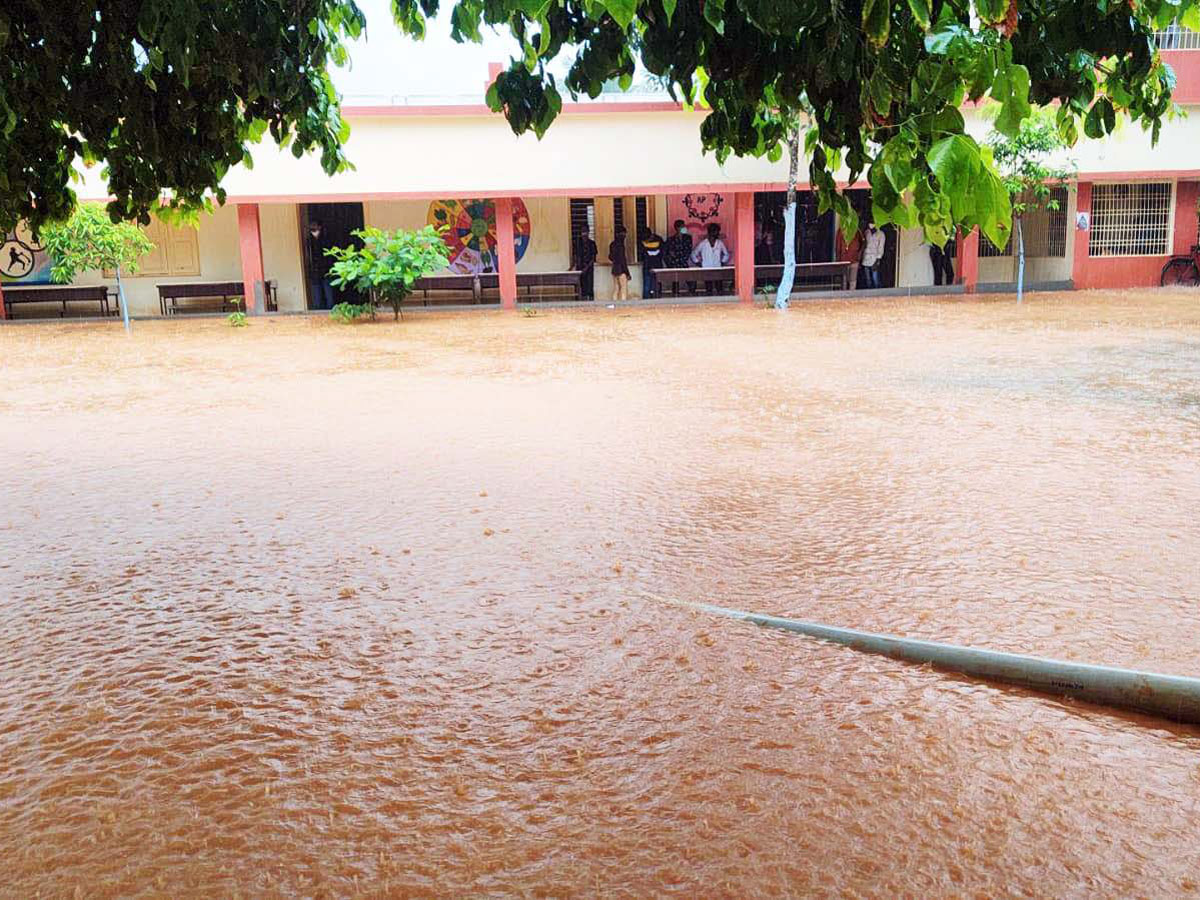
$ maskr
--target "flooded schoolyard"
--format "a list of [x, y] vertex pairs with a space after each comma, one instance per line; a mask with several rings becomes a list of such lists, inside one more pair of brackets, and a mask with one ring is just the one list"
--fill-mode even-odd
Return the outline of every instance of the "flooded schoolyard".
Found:
[[12, 325], [0, 329], [0, 897], [316, 897], [495, 896], [1200, 897], [1200, 730], [988, 685], [666, 605], [651, 597], [699, 600], [902, 635], [1180, 674], [1200, 675], [1200, 296], [1147, 291], [961, 301], [800, 304], [788, 314], [736, 307], [441, 314], [346, 328], [318, 320], [136, 322], [132, 339], [113, 324]]

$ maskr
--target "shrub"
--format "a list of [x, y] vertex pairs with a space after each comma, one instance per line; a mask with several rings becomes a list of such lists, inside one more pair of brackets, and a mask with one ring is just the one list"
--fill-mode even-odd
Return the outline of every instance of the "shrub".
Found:
[[369, 298], [373, 316], [375, 303], [386, 302], [393, 308], [395, 318], [399, 320], [402, 301], [412, 293], [416, 281], [423, 276], [446, 266], [449, 258], [449, 251], [438, 228], [428, 226], [415, 231], [398, 230], [390, 232], [371, 227], [352, 232], [362, 241], [362, 247], [330, 248], [326, 253], [336, 260], [331, 268], [333, 286], [353, 288]]

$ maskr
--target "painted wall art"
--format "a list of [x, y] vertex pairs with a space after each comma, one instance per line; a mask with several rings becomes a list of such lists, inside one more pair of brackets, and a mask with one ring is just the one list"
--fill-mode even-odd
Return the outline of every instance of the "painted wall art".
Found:
[[[470, 199], [466, 200], [438, 200], [430, 204], [427, 220], [429, 224], [446, 228], [443, 238], [450, 250], [449, 271], [461, 274], [474, 274], [497, 271], [498, 259], [495, 203], [491, 200]], [[519, 199], [513, 199], [513, 218], [515, 259], [519, 262], [529, 247], [531, 236], [531, 220], [525, 204]]]

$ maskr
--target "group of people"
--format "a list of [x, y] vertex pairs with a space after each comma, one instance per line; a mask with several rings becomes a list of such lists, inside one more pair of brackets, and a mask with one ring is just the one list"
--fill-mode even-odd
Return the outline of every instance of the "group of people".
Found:
[[[707, 225], [705, 238], [695, 244], [691, 232], [683, 220], [675, 220], [673, 233], [665, 239], [648, 228], [643, 228], [638, 236], [642, 269], [642, 297], [647, 299], [662, 295], [654, 272], [662, 268], [689, 268], [712, 269], [727, 266], [731, 258], [729, 251], [721, 237], [720, 226], [715, 223]], [[626, 246], [627, 231], [623, 225], [617, 225], [608, 252], [614, 287], [613, 300], [629, 300], [628, 285], [631, 275]], [[599, 251], [587, 228], [578, 236], [574, 250], [575, 266], [581, 274], [581, 298], [594, 301], [594, 270]], [[706, 280], [707, 292], [715, 294], [719, 282]]]

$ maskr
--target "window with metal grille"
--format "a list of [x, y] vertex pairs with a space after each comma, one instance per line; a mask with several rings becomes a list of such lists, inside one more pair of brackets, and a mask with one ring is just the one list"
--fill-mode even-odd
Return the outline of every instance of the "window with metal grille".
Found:
[[595, 236], [595, 214], [594, 201], [590, 198], [583, 199], [573, 198], [569, 200], [570, 210], [570, 241], [572, 265], [577, 269], [576, 250], [580, 236], [586, 232]]
[[1089, 241], [1089, 256], [1118, 256], [1163, 255], [1169, 251], [1172, 190], [1172, 184], [1168, 182], [1149, 182], [1122, 184], [1095, 184], [1092, 191], [1091, 229]]
[[[1051, 189], [1051, 199], [1057, 202], [1057, 209], [1039, 208], [1027, 212], [1022, 219], [1022, 229], [1027, 257], [1064, 257], [1066, 247], [1068, 190], [1065, 186]], [[979, 257], [1008, 257], [1012, 255], [1015, 235], [1012, 235], [1004, 248], [997, 248], [985, 237], [980, 241]]]
[[1166, 29], [1153, 33], [1159, 50], [1193, 50], [1200, 49], [1200, 33], [1181, 26], [1176, 22], [1172, 22]]

